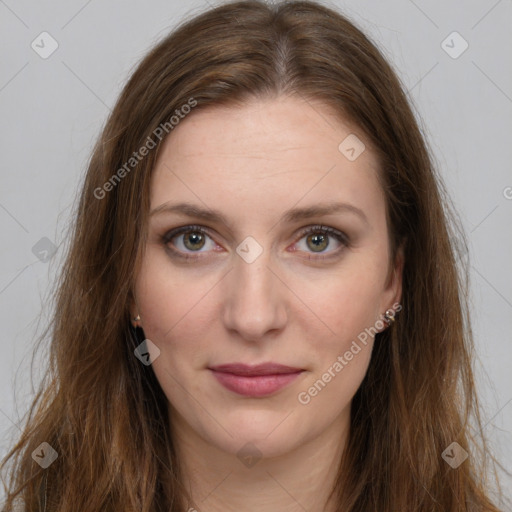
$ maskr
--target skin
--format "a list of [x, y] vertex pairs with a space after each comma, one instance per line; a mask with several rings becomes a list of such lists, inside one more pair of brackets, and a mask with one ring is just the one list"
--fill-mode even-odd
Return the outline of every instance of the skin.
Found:
[[[401, 252], [391, 266], [385, 211], [385, 197], [377, 177], [379, 163], [358, 129], [333, 117], [327, 106], [293, 97], [252, 100], [242, 107], [217, 107], [198, 110], [180, 122], [163, 144], [151, 181], [151, 211], [168, 203], [184, 202], [221, 211], [229, 225], [170, 212], [155, 213], [150, 217], [148, 241], [136, 283], [132, 316], [139, 314], [145, 335], [161, 350], [152, 367], [169, 401], [169, 420], [183, 468], [183, 479], [193, 499], [189, 506], [203, 512], [235, 510], [330, 511], [335, 507], [327, 500], [348, 434], [351, 401], [367, 370], [373, 345], [372, 336], [359, 352], [305, 405], [297, 397], [325, 374], [365, 328], [373, 327], [385, 311], [400, 301], [403, 260]], [[270, 397], [246, 398], [222, 387], [207, 367], [232, 362], [255, 364], [270, 361], [304, 369], [298, 378]], [[363, 211], [366, 221], [349, 210], [288, 222], [280, 220], [288, 209], [320, 205], [337, 201], [351, 204]], [[301, 229], [319, 224], [331, 227], [347, 235], [348, 247], [329, 234], [318, 252]], [[163, 242], [164, 235], [175, 228], [196, 224], [207, 228], [204, 244], [192, 235], [192, 245], [185, 245], [186, 233]], [[349, 161], [337, 146], [350, 134], [355, 132], [367, 147], [355, 161]], [[247, 236], [253, 237], [264, 251], [250, 264], [235, 251]], [[248, 443], [255, 445], [261, 458], [250, 468], [236, 454]], [[199, 258], [188, 261], [173, 255], [170, 249]]]

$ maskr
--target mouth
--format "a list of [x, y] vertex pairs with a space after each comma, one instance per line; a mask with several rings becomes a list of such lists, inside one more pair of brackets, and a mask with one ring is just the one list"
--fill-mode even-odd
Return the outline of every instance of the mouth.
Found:
[[274, 363], [265, 363], [253, 366], [240, 363], [232, 363], [228, 364], [215, 366], [209, 368], [216, 380], [227, 389], [242, 396], [253, 397], [262, 397], [271, 395], [282, 389], [294, 380], [304, 371], [303, 369]]

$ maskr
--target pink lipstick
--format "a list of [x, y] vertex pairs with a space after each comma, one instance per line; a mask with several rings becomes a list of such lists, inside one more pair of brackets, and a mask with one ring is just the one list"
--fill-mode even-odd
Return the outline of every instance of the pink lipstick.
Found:
[[282, 389], [300, 375], [303, 371], [302, 369], [283, 365], [275, 363], [265, 363], [253, 366], [240, 363], [227, 364], [209, 367], [218, 382], [231, 391], [244, 396], [253, 397], [261, 397], [270, 395]]

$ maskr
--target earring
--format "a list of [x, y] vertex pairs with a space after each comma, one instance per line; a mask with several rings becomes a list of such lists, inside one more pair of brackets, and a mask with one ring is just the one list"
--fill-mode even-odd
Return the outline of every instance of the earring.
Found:
[[131, 318], [131, 321], [129, 325], [130, 336], [134, 344], [134, 348], [138, 347], [145, 339], [145, 336], [142, 327], [140, 323], [140, 314], [135, 317]]
[[386, 322], [388, 326], [391, 326], [395, 321], [395, 311], [391, 309], [389, 309], [385, 312], [384, 317], [384, 322]]

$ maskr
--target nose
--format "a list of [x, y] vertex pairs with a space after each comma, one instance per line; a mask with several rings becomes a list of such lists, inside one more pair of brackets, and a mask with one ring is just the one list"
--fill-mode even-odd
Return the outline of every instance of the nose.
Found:
[[234, 267], [223, 284], [223, 321], [227, 330], [237, 333], [239, 337], [247, 341], [259, 341], [282, 330], [286, 324], [288, 315], [287, 299], [288, 295], [286, 285], [278, 278], [279, 273], [272, 267], [268, 251], [264, 250], [262, 254], [254, 261], [249, 263], [241, 257], [234, 255]]

